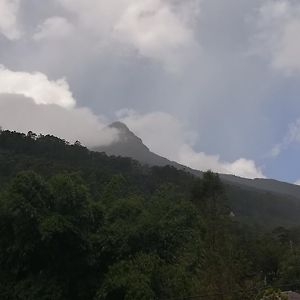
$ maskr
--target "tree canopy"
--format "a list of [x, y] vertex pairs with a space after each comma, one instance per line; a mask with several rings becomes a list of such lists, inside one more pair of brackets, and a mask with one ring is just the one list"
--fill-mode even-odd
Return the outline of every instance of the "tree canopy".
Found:
[[76, 142], [73, 146], [53, 136], [38, 136], [33, 133], [24, 134], [2, 131], [0, 137], [0, 298], [6, 300], [55, 300], [93, 300], [188, 299], [192, 297], [201, 299], [216, 300], [264, 299], [275, 299], [280, 293], [279, 289], [300, 289], [299, 275], [300, 249], [300, 229], [279, 227], [271, 229], [243, 222], [232, 216], [230, 195], [217, 174], [208, 171], [202, 178], [196, 178], [189, 174], [170, 167], [163, 168], [142, 166], [133, 160], [117, 157], [108, 157], [104, 154], [91, 152]]

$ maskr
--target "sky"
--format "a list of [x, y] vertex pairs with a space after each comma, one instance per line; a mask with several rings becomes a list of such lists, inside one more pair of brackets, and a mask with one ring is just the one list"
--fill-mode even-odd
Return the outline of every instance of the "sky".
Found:
[[106, 129], [107, 124], [120, 119], [132, 129], [152, 151], [193, 168], [233, 174], [249, 178], [272, 178], [293, 183], [300, 183], [300, 2], [296, 0], [43, 0], [0, 0], [0, 124], [2, 128], [26, 132], [30, 130], [43, 134], [50, 133], [72, 142], [79, 140], [88, 147], [111, 144], [118, 140], [118, 132], [114, 129]]

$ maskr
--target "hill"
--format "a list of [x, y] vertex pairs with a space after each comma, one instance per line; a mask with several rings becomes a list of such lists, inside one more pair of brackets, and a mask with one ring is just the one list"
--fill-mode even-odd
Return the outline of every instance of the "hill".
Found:
[[[300, 208], [300, 186], [295, 185], [270, 179], [247, 179], [232, 175], [220, 174], [220, 176], [227, 189], [229, 201], [236, 217], [241, 220], [253, 222], [257, 224], [272, 226], [280, 225], [291, 226], [299, 224]], [[203, 172], [198, 170], [192, 169], [173, 161], [171, 161], [152, 152], [143, 142], [140, 138], [135, 135], [126, 125], [120, 122], [114, 122], [110, 126], [119, 130], [120, 136], [118, 141], [106, 147], [97, 147], [92, 150], [100, 152], [104, 152], [111, 156], [120, 157], [129, 157], [138, 161], [143, 165], [154, 166], [171, 166], [175, 168], [189, 173], [198, 177], [202, 178]]]
[[[100, 152], [104, 152], [110, 155], [125, 157], [129, 157], [138, 161], [142, 164], [145, 164], [151, 166], [172, 166], [180, 170], [183, 170], [202, 178], [203, 172], [185, 166], [173, 161], [171, 161], [152, 152], [150, 150], [143, 142], [140, 138], [135, 135], [123, 122], [114, 122], [109, 126], [118, 129], [119, 133], [119, 138], [116, 142], [104, 147], [95, 147], [93, 150]], [[258, 178], [254, 179], [247, 179], [232, 175], [220, 174], [220, 176], [224, 182], [235, 186], [245, 188], [252, 188], [260, 191], [264, 191], [273, 193], [286, 195], [300, 199], [300, 186], [295, 185], [270, 179], [262, 179]]]
[[203, 296], [207, 299], [242, 300], [262, 299], [264, 284], [275, 288], [288, 286], [296, 290], [300, 288], [297, 267], [300, 256], [300, 228], [277, 228], [299, 225], [300, 208], [298, 199], [290, 196], [227, 183], [223, 185], [217, 173], [205, 172], [200, 178], [172, 166], [148, 166], [130, 158], [111, 156], [89, 150], [78, 143], [72, 144], [50, 135], [25, 134], [0, 130], [0, 298], [6, 300], [27, 300], [117, 300], [188, 299]]
[[[177, 186], [181, 193], [188, 195], [195, 180], [194, 171], [176, 163], [160, 167], [141, 164], [135, 160], [118, 156], [108, 156], [104, 153], [93, 152], [78, 144], [70, 145], [65, 141], [53, 136], [37, 136], [32, 133], [26, 135], [14, 132], [2, 131], [0, 135], [0, 187], [6, 185], [19, 171], [28, 170], [33, 170], [44, 176], [48, 177], [60, 172], [79, 172], [94, 193], [101, 194], [104, 186], [114, 175], [121, 174], [127, 178], [130, 188], [148, 196], [162, 184], [171, 184]], [[220, 175], [224, 182], [230, 206], [237, 220], [253, 224], [263, 225], [269, 228], [279, 226], [291, 226], [300, 225], [300, 203], [299, 198], [280, 192], [276, 192], [272, 186], [272, 192], [260, 187], [248, 185], [243, 183], [269, 182], [269, 180], [250, 180], [233, 177], [231, 178], [242, 180], [243, 185], [239, 182], [227, 181]], [[147, 149], [139, 139], [139, 147]], [[167, 159], [161, 158], [160, 162], [169, 163]], [[197, 175], [203, 176], [202, 172], [195, 171]], [[280, 184], [278, 188], [285, 183], [275, 183]], [[160, 156], [154, 156], [159, 160]], [[128, 151], [132, 149], [128, 146]], [[132, 138], [136, 139], [133, 134]]]

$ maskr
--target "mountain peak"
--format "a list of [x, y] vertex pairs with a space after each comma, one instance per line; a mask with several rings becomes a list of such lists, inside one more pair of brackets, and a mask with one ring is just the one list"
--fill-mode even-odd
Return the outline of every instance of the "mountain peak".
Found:
[[109, 125], [110, 129], [111, 128], [117, 129], [119, 133], [118, 140], [110, 145], [106, 146], [102, 146], [94, 148], [93, 150], [101, 152], [105, 152], [109, 155], [121, 156], [126, 157], [130, 157], [137, 160], [143, 164], [147, 164], [151, 166], [161, 166], [172, 165], [172, 163], [166, 159], [150, 151], [148, 147], [143, 143], [142, 139], [130, 130], [127, 125], [120, 121], [116, 121]]
[[117, 142], [117, 144], [123, 143], [130, 144], [131, 144], [131, 148], [132, 147], [139, 145], [139, 147], [146, 147], [143, 143], [143, 141], [131, 131], [125, 123], [118, 121], [112, 123], [108, 126], [111, 128], [117, 129], [119, 133], [119, 138]]
[[115, 121], [107, 127], [113, 128], [118, 130], [118, 140], [110, 145], [106, 146], [96, 147], [94, 150], [96, 151], [105, 152], [109, 155], [112, 155], [130, 157], [136, 159], [145, 163], [148, 163], [152, 154], [147, 146], [143, 143], [142, 139], [137, 136], [129, 129], [127, 125], [119, 121]]
[[117, 121], [112, 123], [108, 126], [111, 128], [115, 128], [119, 130], [130, 132], [131, 132], [127, 125], [124, 123], [120, 121]]
[[[119, 132], [119, 137], [117, 141], [107, 146], [102, 146], [94, 148], [93, 150], [101, 152], [105, 152], [109, 155], [121, 156], [126, 157], [130, 157], [138, 161], [143, 164], [146, 164], [150, 166], [165, 166], [169, 165], [181, 170], [187, 171], [197, 176], [202, 176], [203, 174], [201, 171], [192, 169], [175, 162], [171, 161], [152, 152], [150, 150], [137, 135], [134, 134], [127, 126], [127, 125], [119, 121], [117, 121], [109, 125], [110, 128], [116, 128]], [[254, 180], [242, 178], [232, 175], [224, 174], [220, 174], [221, 179], [227, 184], [240, 187], [268, 192], [279, 194], [288, 195], [297, 199], [300, 199], [300, 190], [299, 186], [289, 184], [272, 180], [262, 179], [256, 179]]]

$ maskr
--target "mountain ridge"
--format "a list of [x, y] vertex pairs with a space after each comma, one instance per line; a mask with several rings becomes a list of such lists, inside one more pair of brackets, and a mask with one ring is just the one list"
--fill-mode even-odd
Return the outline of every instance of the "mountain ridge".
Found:
[[[95, 147], [92, 150], [99, 152], [104, 152], [108, 155], [125, 157], [129, 157], [138, 161], [142, 164], [153, 166], [165, 166], [169, 165], [177, 169], [186, 171], [196, 176], [201, 177], [203, 176], [203, 171], [191, 168], [170, 160], [153, 152], [143, 143], [142, 139], [132, 132], [127, 125], [120, 121], [116, 121], [109, 125], [109, 127], [119, 130], [119, 140], [108, 146]], [[261, 191], [291, 196], [300, 200], [300, 186], [285, 182], [273, 179], [265, 179], [261, 178], [249, 179], [230, 174], [219, 174], [224, 183], [250, 189], [255, 189]]]
[[[31, 133], [27, 134], [4, 130], [0, 132], [0, 188], [6, 188], [12, 178], [24, 170], [33, 171], [40, 175], [49, 177], [59, 173], [81, 174], [92, 190], [99, 196], [98, 192], [104, 192], [106, 184], [115, 176], [119, 180], [133, 184], [133, 188], [143, 193], [147, 190], [150, 196], [162, 186], [176, 187], [183, 196], [189, 199], [192, 186], [199, 180], [190, 173], [195, 171], [200, 177], [202, 173], [182, 166], [172, 167], [160, 167], [143, 165], [134, 159], [114, 156], [110, 157], [104, 153], [91, 151], [78, 143], [71, 144], [64, 140], [52, 135], [36, 135]], [[282, 226], [289, 228], [300, 225], [300, 199], [287, 194], [279, 194], [274, 191], [254, 188], [244, 183], [242, 179], [231, 176], [236, 180], [242, 180], [242, 184], [223, 181], [226, 198], [225, 202], [234, 214], [235, 220], [245, 224], [259, 226], [270, 229]], [[282, 187], [276, 183], [277, 188], [282, 192]], [[172, 165], [170, 161], [166, 160], [168, 165]], [[248, 182], [252, 183], [258, 180], [249, 181]], [[282, 182], [283, 187], [287, 186]]]

